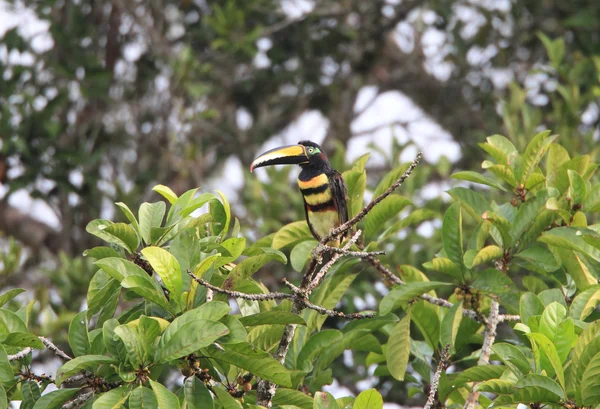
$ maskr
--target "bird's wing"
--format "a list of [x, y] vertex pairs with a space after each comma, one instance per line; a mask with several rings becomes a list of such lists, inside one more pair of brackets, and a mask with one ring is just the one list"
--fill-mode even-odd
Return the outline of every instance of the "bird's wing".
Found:
[[[348, 199], [347, 188], [342, 176], [338, 171], [334, 170], [332, 174], [329, 177], [329, 186], [331, 190], [332, 195], [335, 207], [337, 210], [340, 224], [343, 224], [348, 221], [348, 206], [347, 208]], [[343, 237], [347, 237], [348, 231], [346, 231], [343, 235]]]

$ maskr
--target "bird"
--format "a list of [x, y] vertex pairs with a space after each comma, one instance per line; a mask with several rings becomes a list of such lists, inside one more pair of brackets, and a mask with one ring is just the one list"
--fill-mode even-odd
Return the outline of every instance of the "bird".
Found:
[[[332, 168], [325, 153], [319, 145], [311, 141], [304, 140], [295, 145], [289, 145], [276, 148], [263, 153], [254, 160], [250, 167], [250, 172], [257, 168], [274, 165], [285, 164], [298, 164], [301, 168], [297, 182], [303, 197], [306, 220], [311, 233], [316, 240], [320, 241], [330, 233], [331, 229], [338, 227], [348, 221], [348, 197], [346, 185], [340, 172]], [[349, 232], [345, 231], [339, 238], [331, 240], [327, 244], [340, 244]]]

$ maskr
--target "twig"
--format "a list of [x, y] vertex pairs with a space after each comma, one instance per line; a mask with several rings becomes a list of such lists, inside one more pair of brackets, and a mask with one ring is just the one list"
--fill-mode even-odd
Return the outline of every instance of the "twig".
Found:
[[8, 355], [8, 361], [12, 361], [19, 360], [25, 358], [31, 351], [32, 353], [32, 348], [28, 347], [26, 347], [26, 348], [19, 352], [13, 355]]
[[418, 152], [416, 157], [408, 168], [396, 182], [395, 182], [384, 192], [374, 199], [361, 210], [358, 214], [348, 221], [336, 228], [332, 229], [330, 233], [321, 239], [320, 244], [327, 244], [332, 238], [337, 237], [348, 230], [360, 221], [371, 211], [373, 207], [379, 203], [395, 191], [399, 187], [403, 184], [406, 179], [410, 176], [419, 163], [422, 158], [422, 152]]
[[343, 256], [347, 256], [359, 258], [367, 258], [376, 256], [380, 255], [384, 255], [387, 253], [384, 251], [375, 251], [371, 252], [359, 251], [353, 251], [345, 250], [341, 248], [329, 246], [319, 244], [321, 251], [328, 251], [332, 253], [339, 253]]
[[[491, 352], [491, 348], [495, 340], [497, 325], [499, 321], [499, 304], [497, 300], [493, 299], [491, 303], [489, 315], [480, 357], [477, 365], [485, 365], [489, 363]], [[463, 409], [474, 409], [479, 397], [479, 392], [473, 390], [469, 393]], [[478, 382], [474, 382], [471, 389], [474, 389]]]
[[361, 234], [361, 230], [357, 230], [356, 232], [341, 249], [342, 251], [334, 253], [331, 257], [329, 261], [322, 266], [319, 271], [311, 280], [307, 287], [307, 296], [321, 283], [326, 274], [333, 265], [339, 258], [343, 256], [346, 251], [357, 241]]
[[[393, 284], [403, 285], [406, 284], [402, 279], [397, 276], [390, 270], [384, 266], [377, 258], [370, 257], [366, 260], [372, 265]], [[417, 297], [429, 303], [446, 308], [451, 308], [455, 305], [445, 299], [434, 297], [428, 294], [423, 294]], [[463, 316], [470, 318], [478, 322], [485, 323], [486, 319], [475, 311], [468, 309], [463, 309]]]
[[325, 308], [311, 303], [307, 300], [301, 300], [304, 307], [314, 310], [321, 314], [327, 315], [331, 317], [341, 318], [348, 319], [359, 319], [372, 318], [376, 316], [376, 313], [356, 313], [348, 314], [338, 311]]
[[223, 289], [217, 286], [215, 286], [200, 278], [196, 276], [190, 271], [188, 269], [188, 274], [198, 283], [215, 292], [216, 292], [228, 295], [232, 297], [246, 299], [256, 301], [260, 301], [280, 299], [289, 299], [293, 298], [293, 294], [287, 294], [279, 292], [272, 292], [265, 294], [249, 294], [241, 292]]
[[62, 406], [62, 409], [73, 409], [81, 407], [84, 404], [93, 396], [94, 392], [92, 390], [91, 392], [87, 392], [80, 395], [71, 401], [67, 403]]
[[48, 349], [52, 351], [58, 356], [68, 361], [68, 360], [73, 359], [61, 350], [48, 339], [44, 337], [40, 336], [41, 337], [38, 337]]
[[435, 396], [438, 390], [441, 373], [445, 370], [449, 360], [449, 352], [450, 344], [447, 344], [442, 352], [434, 377], [433, 381], [431, 384], [428, 399], [423, 409], [431, 409], [435, 399]]
[[498, 320], [498, 322], [520, 321], [521, 321], [521, 319], [520, 315], [516, 315], [500, 314]]

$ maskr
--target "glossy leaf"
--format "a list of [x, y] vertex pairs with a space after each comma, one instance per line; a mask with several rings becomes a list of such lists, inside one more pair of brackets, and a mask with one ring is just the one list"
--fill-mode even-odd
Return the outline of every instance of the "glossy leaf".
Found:
[[162, 196], [170, 202], [168, 203], [174, 204], [178, 197], [177, 196], [170, 188], [164, 185], [160, 184], [153, 186], [152, 190], [158, 193]]
[[600, 302], [600, 285], [593, 285], [577, 295], [572, 302], [569, 309], [569, 315], [574, 319], [583, 321], [594, 311]]
[[7, 291], [0, 295], [0, 307], [1, 307], [20, 294], [26, 291], [25, 289], [20, 288], [16, 288]]
[[237, 344], [223, 345], [223, 350], [217, 348], [213, 345], [207, 348], [210, 354], [214, 359], [228, 363], [244, 369], [262, 378], [286, 387], [291, 387], [291, 381], [289, 372], [267, 352], [258, 349], [248, 343], [239, 343]]
[[179, 401], [176, 395], [160, 383], [154, 381], [150, 379], [149, 382], [154, 392], [158, 405], [158, 409], [180, 409]]
[[330, 393], [326, 392], [317, 392], [314, 396], [314, 400], [313, 409], [340, 409], [334, 397]]
[[60, 389], [52, 391], [46, 394], [39, 399], [34, 406], [33, 409], [59, 409], [67, 402], [75, 396], [79, 390], [76, 388], [71, 389]]
[[444, 249], [448, 258], [457, 264], [462, 265], [463, 261], [462, 220], [462, 215], [460, 205], [458, 202], [449, 207], [444, 217], [442, 227], [442, 240]]
[[463, 310], [462, 303], [456, 302], [446, 313], [441, 324], [440, 341], [442, 346], [449, 345], [451, 346], [451, 351], [456, 351], [456, 340], [463, 316]]
[[141, 253], [148, 261], [154, 270], [159, 276], [164, 284], [171, 293], [174, 298], [178, 299], [181, 294], [182, 288], [182, 277], [179, 263], [173, 255], [164, 249], [159, 247], [152, 246], [142, 249]]
[[311, 239], [312, 235], [305, 221], [297, 221], [289, 224], [283, 227], [277, 232], [273, 238], [272, 247], [275, 249], [281, 249], [291, 244], [297, 243], [301, 241]]
[[503, 191], [507, 191], [502, 185], [502, 184], [496, 181], [477, 172], [471, 171], [458, 171], [450, 176], [455, 179], [468, 181], [489, 186]]
[[[193, 376], [185, 380], [184, 387], [184, 391], [186, 406], [187, 409], [214, 409], [214, 404], [212, 395], [203, 382], [196, 377]], [[278, 389], [277, 394], [281, 393]]]
[[209, 345], [220, 337], [229, 333], [229, 329], [222, 323], [200, 319], [185, 323], [172, 329], [173, 325], [169, 326], [160, 339], [157, 346], [156, 361], [160, 363], [183, 357]]
[[138, 214], [140, 230], [143, 241], [147, 244], [152, 244], [151, 235], [152, 229], [161, 227], [166, 209], [165, 203], [161, 201], [162, 202], [150, 203], [144, 203], [140, 206]]
[[366, 237], [372, 237], [381, 230], [381, 229], [387, 221], [397, 216], [404, 208], [413, 203], [408, 199], [399, 195], [392, 194], [378, 204], [369, 212], [365, 218], [365, 231], [364, 233]]
[[397, 380], [403, 381], [405, 376], [410, 354], [410, 329], [411, 315], [409, 310], [406, 316], [399, 321], [393, 328], [390, 334], [388, 342], [388, 347], [386, 355], [386, 361], [389, 372]]
[[114, 364], [118, 362], [113, 358], [101, 355], [87, 355], [78, 357], [64, 363], [58, 370], [56, 376], [56, 384], [59, 385], [67, 378], [83, 370], [91, 370], [95, 369], [102, 364]]
[[375, 389], [369, 389], [362, 392], [357, 396], [352, 408], [355, 409], [383, 409], [383, 399], [380, 393]]
[[306, 322], [299, 316], [290, 312], [284, 311], [267, 311], [246, 316], [239, 319], [246, 326], [268, 325], [283, 324], [289, 324], [306, 325]]
[[75, 356], [83, 356], [89, 353], [91, 346], [89, 338], [88, 329], [87, 311], [82, 311], [74, 317], [70, 324], [68, 334], [69, 344]]

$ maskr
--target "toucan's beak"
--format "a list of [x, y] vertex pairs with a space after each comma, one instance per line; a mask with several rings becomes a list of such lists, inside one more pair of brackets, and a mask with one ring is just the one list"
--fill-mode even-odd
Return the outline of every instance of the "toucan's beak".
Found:
[[270, 150], [262, 154], [254, 160], [250, 167], [250, 173], [256, 168], [273, 165], [284, 164], [301, 164], [309, 162], [309, 158], [306, 152], [306, 148], [302, 145], [289, 145]]

